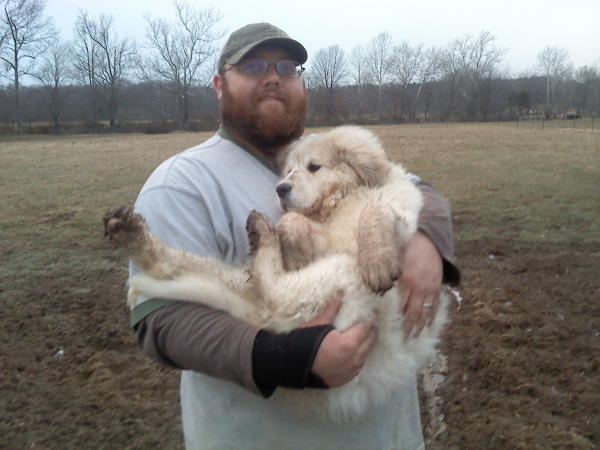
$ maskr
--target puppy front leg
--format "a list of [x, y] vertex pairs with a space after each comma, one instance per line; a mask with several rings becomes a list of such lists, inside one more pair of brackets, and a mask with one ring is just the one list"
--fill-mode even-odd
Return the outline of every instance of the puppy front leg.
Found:
[[253, 257], [252, 262], [252, 276], [260, 279], [260, 275], [264, 273], [280, 274], [284, 272], [284, 268], [281, 253], [279, 240], [277, 234], [276, 229], [264, 215], [256, 211], [252, 211], [248, 217], [246, 226], [250, 247], [250, 255]]
[[279, 237], [284, 267], [288, 271], [296, 271], [306, 266], [315, 259], [312, 222], [304, 216], [295, 212], [290, 212], [283, 215], [276, 227], [277, 233]]
[[313, 268], [313, 266], [295, 271], [286, 271], [284, 267], [279, 238], [275, 228], [266, 217], [253, 211], [249, 217], [247, 223], [247, 229], [253, 257], [250, 272], [258, 297], [262, 300], [260, 311], [262, 315], [264, 327], [274, 332], [288, 332], [312, 319], [318, 312], [335, 294], [341, 287], [337, 279], [340, 271], [339, 265], [321, 264], [322, 267]]
[[401, 250], [397, 241], [396, 216], [393, 210], [386, 204], [379, 201], [369, 201], [360, 213], [357, 233], [359, 266], [364, 282], [375, 292], [381, 294], [392, 288], [393, 284], [399, 277], [401, 273], [400, 261]]

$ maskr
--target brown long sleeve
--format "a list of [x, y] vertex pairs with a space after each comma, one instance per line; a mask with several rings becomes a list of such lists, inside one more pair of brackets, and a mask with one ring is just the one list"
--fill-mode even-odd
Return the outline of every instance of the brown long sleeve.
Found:
[[261, 392], [253, 381], [251, 358], [253, 345], [259, 329], [236, 319], [227, 313], [198, 303], [175, 301], [152, 312], [139, 322], [137, 333], [138, 343], [144, 354], [163, 364], [183, 369], [196, 371], [236, 383], [258, 394]]
[[443, 282], [452, 285], [457, 285], [460, 281], [460, 270], [455, 266], [454, 251], [453, 231], [449, 204], [437, 193], [431, 185], [420, 180], [417, 185], [424, 197], [424, 203], [419, 216], [418, 226], [420, 231], [424, 232], [432, 241], [438, 250], [443, 260]]

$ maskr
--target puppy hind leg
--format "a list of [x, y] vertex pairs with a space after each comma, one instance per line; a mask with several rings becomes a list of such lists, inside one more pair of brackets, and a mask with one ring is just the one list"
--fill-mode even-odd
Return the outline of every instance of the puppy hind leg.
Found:
[[109, 237], [109, 239], [114, 246], [118, 248], [126, 248], [134, 262], [143, 270], [147, 270], [153, 267], [157, 260], [157, 254], [162, 243], [153, 237], [141, 215], [133, 213], [133, 209], [125, 205], [119, 205], [107, 211], [103, 219], [104, 225], [104, 235]]
[[104, 235], [109, 237], [109, 240], [117, 247], [129, 248], [138, 245], [144, 233], [145, 224], [142, 217], [133, 213], [133, 209], [125, 205], [118, 205], [107, 211], [103, 218], [104, 228]]
[[377, 201], [369, 201], [361, 211], [359, 218], [357, 234], [359, 267], [364, 281], [374, 292], [381, 294], [392, 288], [395, 281], [399, 278], [401, 271], [401, 250], [396, 238], [396, 217], [393, 211], [387, 204]]
[[141, 270], [150, 272], [155, 278], [168, 279], [175, 277], [189, 266], [193, 256], [170, 247], [156, 236], [152, 234], [148, 228], [144, 219], [141, 215], [134, 213], [132, 208], [125, 205], [118, 205], [107, 212], [103, 219], [105, 233], [115, 247], [126, 248], [132, 260]]

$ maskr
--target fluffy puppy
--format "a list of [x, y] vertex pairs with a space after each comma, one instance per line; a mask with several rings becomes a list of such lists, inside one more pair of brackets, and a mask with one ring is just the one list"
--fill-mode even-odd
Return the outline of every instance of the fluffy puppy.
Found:
[[341, 331], [358, 322], [375, 318], [377, 339], [360, 374], [351, 382], [341, 387], [326, 390], [310, 389], [302, 390], [282, 389], [290, 404], [302, 413], [325, 417], [335, 421], [351, 420], [380, 404], [415, 375], [433, 354], [446, 318], [447, 296], [443, 295], [434, 322], [416, 338], [406, 340], [402, 328], [404, 302], [393, 282], [400, 274], [400, 251], [416, 230], [418, 213], [422, 202], [421, 196], [401, 166], [391, 163], [375, 136], [366, 130], [354, 127], [340, 127], [317, 136], [304, 139], [291, 148], [277, 190], [282, 208], [287, 211], [275, 228], [262, 214], [252, 211], [246, 223], [253, 255], [250, 267], [233, 267], [209, 257], [194, 255], [169, 247], [148, 230], [142, 217], [123, 207], [119, 207], [105, 215], [105, 231], [117, 244], [128, 248], [133, 260], [142, 271], [129, 280], [129, 301], [140, 295], [201, 302], [229, 312], [236, 317], [274, 332], [288, 332], [312, 319], [340, 289], [344, 291], [344, 301], [334, 324]]
[[333, 129], [325, 133], [308, 137], [291, 148], [282, 171], [282, 178], [276, 187], [281, 207], [285, 212], [277, 226], [281, 241], [285, 267], [289, 270], [296, 270], [325, 255], [341, 252], [356, 256], [363, 280], [374, 292], [385, 293], [400, 275], [401, 249], [415, 231], [422, 200], [420, 192], [407, 178], [407, 174], [401, 166], [390, 162], [385, 151], [374, 134], [359, 127], [346, 126]]

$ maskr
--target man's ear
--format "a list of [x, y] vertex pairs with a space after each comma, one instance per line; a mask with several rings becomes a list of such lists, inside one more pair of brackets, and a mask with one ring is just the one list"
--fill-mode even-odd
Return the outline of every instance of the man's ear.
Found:
[[215, 90], [217, 94], [217, 98], [219, 102], [221, 101], [222, 97], [222, 82], [221, 75], [219, 74], [215, 74], [213, 78], [213, 82]]

